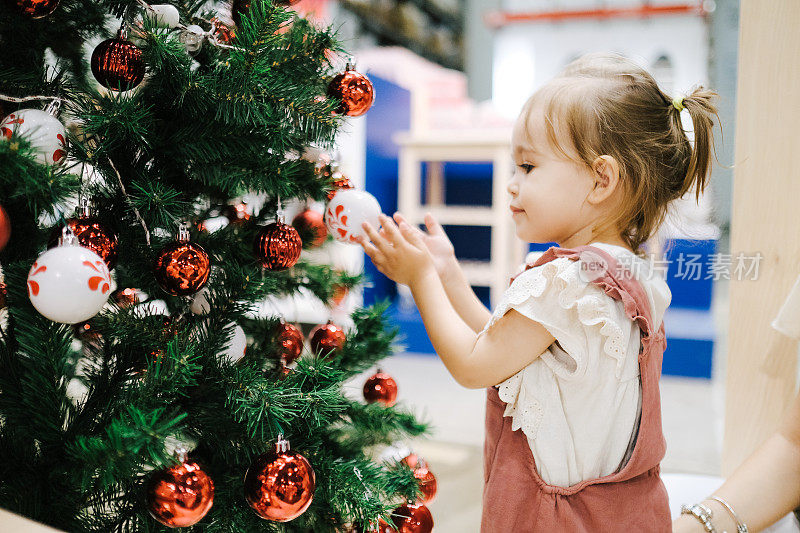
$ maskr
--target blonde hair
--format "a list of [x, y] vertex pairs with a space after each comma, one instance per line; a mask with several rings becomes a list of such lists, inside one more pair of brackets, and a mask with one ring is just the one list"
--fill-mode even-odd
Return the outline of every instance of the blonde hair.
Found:
[[694, 187], [698, 201], [707, 184], [714, 144], [713, 137], [714, 117], [718, 117], [715, 103], [716, 93], [699, 86], [683, 98], [682, 105], [692, 119], [694, 133], [694, 147], [689, 141], [681, 123], [679, 106], [673, 105], [673, 98], [661, 91], [653, 77], [645, 70], [623, 56], [591, 54], [581, 57], [570, 63], [562, 73], [534, 94], [523, 107], [522, 118], [527, 125], [534, 105], [543, 108], [548, 141], [555, 150], [567, 158], [591, 167], [598, 157], [605, 155], [613, 157], [619, 165], [622, 196], [619, 208], [595, 228], [617, 228], [626, 243], [639, 255], [645, 254], [640, 248], [658, 229], [665, 220], [670, 202], [681, 197]]

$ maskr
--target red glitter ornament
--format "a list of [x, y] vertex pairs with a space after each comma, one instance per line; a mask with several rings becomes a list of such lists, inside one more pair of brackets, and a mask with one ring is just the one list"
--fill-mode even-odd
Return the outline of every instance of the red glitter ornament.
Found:
[[328, 201], [332, 200], [335, 195], [339, 190], [344, 189], [353, 189], [354, 187], [353, 183], [348, 177], [344, 175], [339, 172], [334, 172], [331, 176], [331, 184], [332, 188], [327, 194]]
[[378, 402], [388, 407], [393, 406], [396, 402], [398, 391], [397, 382], [389, 375], [378, 369], [378, 372], [366, 380], [363, 389], [364, 399], [369, 403], [373, 403]]
[[121, 28], [116, 38], [106, 40], [97, 45], [91, 56], [91, 68], [94, 76], [100, 84], [114, 91], [126, 91], [135, 87], [142, 81], [145, 73], [145, 66], [141, 49], [128, 40], [124, 30]]
[[0, 282], [0, 310], [4, 309], [7, 305], [7, 287], [5, 283]]
[[337, 110], [338, 113], [354, 117], [363, 115], [369, 110], [373, 103], [375, 94], [374, 88], [370, 80], [362, 74], [352, 69], [352, 66], [348, 64], [344, 73], [333, 78], [328, 87], [328, 97], [341, 100], [341, 105]]
[[228, 220], [230, 224], [241, 225], [249, 219], [250, 215], [247, 211], [247, 203], [240, 203], [233, 205], [227, 205], [223, 210], [223, 214]]
[[265, 519], [280, 522], [287, 522], [301, 515], [311, 504], [315, 488], [315, 473], [309, 461], [301, 454], [291, 451], [288, 441], [279, 436], [275, 451], [268, 452], [257, 457], [248, 469], [244, 482], [245, 497], [248, 503], [258, 516]]
[[326, 324], [319, 325], [311, 332], [309, 341], [311, 350], [314, 354], [325, 357], [330, 356], [342, 349], [346, 340], [346, 336], [341, 327], [334, 324], [329, 320]]
[[200, 290], [207, 282], [210, 272], [210, 260], [208, 255], [200, 245], [188, 241], [188, 229], [182, 227], [177, 241], [166, 245], [159, 253], [154, 264], [154, 271], [157, 282], [165, 292], [177, 296], [184, 296], [192, 294]]
[[[84, 203], [81, 207], [81, 211], [77, 217], [68, 219], [66, 223], [78, 239], [79, 244], [93, 251], [102, 258], [110, 271], [115, 267], [118, 255], [118, 240], [116, 235], [110, 228], [91, 213], [88, 203]], [[59, 225], [52, 230], [48, 242], [48, 249], [57, 246], [63, 231], [63, 226]]]
[[319, 246], [325, 242], [327, 235], [327, 229], [324, 220], [323, 214], [310, 208], [307, 208], [295, 216], [292, 222], [292, 226], [297, 230], [301, 238], [302, 242], [307, 244], [311, 247], [315, 247]]
[[428, 504], [434, 500], [437, 492], [438, 484], [435, 476], [430, 470], [426, 461], [417, 455], [412, 453], [405, 457], [401, 462], [410, 467], [413, 472], [415, 477], [418, 481], [420, 489], [423, 495], [421, 503]]
[[277, 337], [277, 355], [284, 365], [288, 365], [295, 361], [301, 355], [304, 344], [304, 338], [301, 330], [294, 325], [281, 320], [278, 326]]
[[5, 209], [0, 205], [0, 252], [8, 242], [10, 238], [11, 232], [11, 225], [10, 218], [7, 213]]
[[185, 451], [179, 450], [181, 464], [154, 473], [148, 483], [147, 490], [147, 508], [151, 515], [159, 522], [168, 527], [174, 528], [191, 526], [199, 522], [208, 512], [212, 506], [214, 498], [214, 485], [212, 479], [201, 468], [196, 462], [187, 460]]
[[60, 0], [16, 0], [15, 3], [20, 11], [33, 19], [37, 19], [45, 17], [53, 13], [59, 4]]
[[261, 265], [269, 269], [278, 271], [287, 269], [296, 264], [300, 256], [302, 248], [302, 241], [296, 229], [280, 220], [263, 228], [256, 237], [254, 244], [254, 253]]
[[433, 518], [428, 508], [423, 504], [416, 504], [408, 503], [396, 508], [392, 514], [392, 520], [398, 533], [430, 533], [433, 529]]

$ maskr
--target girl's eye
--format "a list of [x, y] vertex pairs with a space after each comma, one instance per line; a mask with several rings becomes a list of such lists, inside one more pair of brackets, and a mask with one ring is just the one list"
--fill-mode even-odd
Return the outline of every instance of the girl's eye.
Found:
[[524, 163], [517, 166], [526, 174], [530, 173], [535, 167], [534, 165], [528, 163]]

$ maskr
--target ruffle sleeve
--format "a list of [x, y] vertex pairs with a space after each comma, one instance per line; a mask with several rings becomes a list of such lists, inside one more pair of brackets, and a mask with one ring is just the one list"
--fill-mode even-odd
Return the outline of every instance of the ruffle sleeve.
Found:
[[[560, 257], [537, 267], [529, 268], [517, 276], [502, 297], [491, 318], [480, 335], [486, 332], [512, 308], [546, 328], [557, 341], [540, 358], [561, 378], [575, 379], [584, 376], [590, 361], [589, 338], [599, 335], [603, 338], [603, 353], [616, 361], [617, 378], [621, 377], [627, 349], [626, 331], [629, 332], [629, 322], [619, 308], [618, 302], [604, 292], [602, 288], [587, 281], [581, 275], [581, 261]], [[507, 381], [518, 379], [517, 375]]]

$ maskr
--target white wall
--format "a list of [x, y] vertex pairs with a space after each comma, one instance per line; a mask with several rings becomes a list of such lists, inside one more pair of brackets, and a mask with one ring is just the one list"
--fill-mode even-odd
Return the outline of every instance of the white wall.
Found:
[[[577, 20], [565, 22], [520, 23], [509, 25], [497, 31], [494, 44], [493, 99], [498, 109], [509, 118], [514, 118], [527, 98], [537, 88], [559, 73], [569, 61], [582, 54], [592, 52], [618, 52], [630, 57], [649, 69], [658, 57], [664, 55], [669, 57], [673, 66], [674, 90], [685, 91], [699, 83], [708, 83], [708, 30], [705, 20], [695, 15], [677, 15], [638, 19], [628, 18], [597, 20]], [[570, 7], [579, 7], [581, 2], [570, 2]]]

